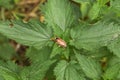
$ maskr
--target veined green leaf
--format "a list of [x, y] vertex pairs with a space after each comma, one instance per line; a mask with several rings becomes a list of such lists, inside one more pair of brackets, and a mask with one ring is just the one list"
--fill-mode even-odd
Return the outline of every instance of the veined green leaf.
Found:
[[92, 79], [100, 79], [102, 71], [101, 70], [100, 64], [94, 60], [90, 58], [88, 58], [82, 55], [76, 53], [76, 57], [79, 62], [80, 65], [83, 71], [86, 75], [88, 77]]
[[48, 47], [44, 47], [40, 49], [39, 50], [34, 48], [35, 47], [31, 47], [27, 52], [27, 57], [31, 58], [29, 59], [33, 61], [30, 62], [32, 63], [31, 66], [27, 67], [24, 68], [21, 72], [21, 76], [23, 80], [34, 80], [32, 79], [37, 80], [43, 80], [43, 78], [44, 78], [46, 73], [50, 67], [55, 61], [56, 60], [50, 60], [50, 55], [52, 48]]
[[44, 78], [46, 73], [49, 68], [55, 61], [53, 60], [54, 61], [48, 60], [46, 61], [45, 61], [41, 63], [39, 63], [39, 61], [34, 63], [30, 66], [29, 67], [25, 67], [21, 72], [20, 74], [22, 79], [23, 80], [43, 80], [43, 78]]
[[8, 39], [2, 35], [0, 33], [0, 58], [4, 60], [10, 60], [13, 55], [15, 52], [15, 51], [9, 43]]
[[62, 53], [62, 51], [65, 51], [63, 49], [56, 44], [54, 44], [52, 51], [50, 55], [50, 58], [52, 58], [56, 56], [57, 55]]
[[46, 61], [50, 59], [50, 56], [52, 48], [48, 47], [44, 47], [40, 49], [39, 50], [34, 48], [35, 47], [30, 47], [27, 51], [26, 56], [30, 58], [29, 59], [33, 62], [37, 62], [38, 60], [40, 64], [40, 62], [43, 63], [41, 62]]
[[120, 58], [116, 56], [114, 56], [111, 58], [110, 59], [108, 63], [108, 66], [112, 66], [116, 64], [120, 63]]
[[75, 66], [75, 63], [73, 62], [67, 63], [69, 62], [63, 60], [61, 61], [60, 61], [56, 67], [55, 66], [54, 73], [56, 77], [56, 80], [85, 80], [85, 79], [77, 70]]
[[69, 56], [69, 48], [67, 47], [68, 48], [59, 47], [56, 43], [53, 47], [50, 57], [52, 58], [58, 55], [64, 55], [66, 58], [67, 60]]
[[66, 47], [63, 51], [63, 55], [64, 55], [66, 59], [69, 59], [70, 55], [70, 47]]
[[21, 80], [20, 76], [19, 75], [19, 70], [20, 70], [18, 66], [12, 62], [6, 62], [8, 63], [0, 62], [0, 75], [4, 77], [5, 80]]
[[[106, 46], [112, 41], [117, 38], [118, 38], [118, 36], [120, 33], [120, 26], [118, 25], [116, 25], [112, 23], [109, 24], [100, 22], [94, 25], [89, 25], [85, 27], [87, 28], [79, 28], [79, 30], [76, 30], [80, 32], [77, 32], [73, 30], [71, 31], [71, 35], [73, 39], [72, 41], [71, 39], [71, 45], [73, 45], [77, 48], [80, 49], [78, 48], [83, 48], [89, 50], [93, 50], [101, 47], [102, 46]], [[76, 34], [76, 36], [73, 36], [72, 33]], [[82, 25], [78, 26], [78, 27], [82, 27], [80, 26]]]
[[111, 4], [112, 7], [120, 11], [120, 4], [119, 6], [120, 0], [110, 0]]
[[107, 9], [108, 9], [106, 5], [107, 2], [109, 2], [109, 0], [97, 0], [93, 5], [90, 10], [88, 14], [88, 15], [91, 20], [98, 19], [96, 18], [100, 17], [100, 13], [104, 13], [106, 11], [107, 13]]
[[22, 70], [24, 71], [21, 71], [21, 75], [23, 80], [27, 80], [25, 79], [31, 80], [35, 79], [36, 80], [42, 80], [45, 76], [46, 73], [50, 67], [55, 61], [53, 60], [54, 61], [50, 60], [50, 56], [52, 48], [48, 47], [44, 47], [40, 49], [39, 50], [34, 48], [35, 47], [30, 47], [32, 48], [28, 49], [27, 53], [27, 57], [29, 57], [32, 63], [30, 67], [27, 67]]
[[111, 0], [97, 0], [98, 3], [102, 6], [106, 4], [106, 3], [110, 1]]
[[101, 7], [99, 3], [97, 1], [96, 4], [95, 2], [89, 12], [89, 14], [88, 14], [90, 19], [92, 20], [96, 19], [99, 15]]
[[55, 66], [54, 73], [56, 77], [56, 80], [65, 80], [65, 71], [68, 65], [69, 64], [65, 61], [60, 61], [56, 67]]
[[3, 44], [7, 42], [7, 44], [9, 40], [4, 36], [1, 34], [0, 35], [0, 44]]
[[111, 57], [109, 61], [106, 69], [104, 75], [103, 73], [103, 77], [105, 80], [109, 79], [110, 80], [114, 79], [115, 80], [119, 80], [120, 78], [120, 58], [116, 56], [112, 56], [114, 57]]
[[62, 29], [60, 30], [66, 31], [64, 30], [68, 27], [70, 27], [74, 20], [73, 9], [72, 11], [71, 2], [70, 4], [69, 0], [48, 0], [48, 1], [45, 5], [43, 11], [42, 9], [43, 12], [47, 23], [52, 26], [56, 26], [56, 25]]
[[81, 66], [77, 66], [74, 61], [71, 61], [69, 64], [69, 65], [66, 70], [65, 77], [66, 79], [64, 80], [86, 80], [84, 77], [83, 73], [79, 73], [79, 72], [76, 67], [76, 66], [79, 67]]
[[0, 45], [0, 58], [6, 60], [10, 60], [15, 52], [11, 45], [7, 43], [3, 43], [5, 44]]
[[20, 21], [16, 21], [16, 23], [15, 21], [13, 25], [15, 26], [11, 26], [7, 23], [3, 22], [0, 23], [0, 33], [1, 33], [8, 37], [9, 38], [16, 40], [16, 41], [25, 45], [31, 46], [35, 46], [36, 48], [40, 48], [47, 45], [50, 41], [51, 35], [52, 37], [52, 32], [51, 28], [46, 26], [42, 24], [38, 21], [32, 21], [27, 24], [23, 23]]
[[115, 64], [111, 66], [108, 67], [103, 76], [104, 80], [111, 80], [116, 78], [117, 77], [120, 70], [120, 63], [116, 63], [118, 64]]
[[[120, 58], [120, 38], [117, 39], [111, 42], [108, 46], [109, 50], [113, 52], [116, 56]], [[119, 37], [119, 35], [116, 35], [116, 37]]]

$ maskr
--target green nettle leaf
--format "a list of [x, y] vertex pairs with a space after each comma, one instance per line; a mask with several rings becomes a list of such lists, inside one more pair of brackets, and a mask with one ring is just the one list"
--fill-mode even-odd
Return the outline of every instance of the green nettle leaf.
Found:
[[54, 34], [54, 37], [56, 37], [60, 36], [64, 33], [62, 29], [56, 25], [54, 26], [52, 26]]
[[39, 63], [47, 60], [50, 59], [49, 57], [51, 53], [51, 48], [49, 47], [44, 47], [40, 49], [39, 50], [33, 47], [30, 47], [27, 51], [26, 56], [29, 57], [32, 62], [36, 62], [39, 61]]
[[68, 58], [69, 60], [70, 52], [70, 48], [68, 47], [63, 50], [63, 54], [67, 60]]
[[26, 67], [22, 70], [20, 75], [21, 75], [22, 80], [43, 80], [43, 78], [44, 78], [46, 73], [49, 68], [55, 61], [48, 60], [46, 61], [45, 61], [41, 63], [39, 63], [39, 61], [32, 64], [31, 66], [27, 67]]
[[79, 62], [80, 65], [83, 71], [86, 75], [88, 77], [92, 79], [98, 79], [96, 80], [100, 79], [102, 71], [101, 72], [101, 68], [100, 64], [93, 59], [85, 57], [85, 56], [78, 54], [76, 54], [76, 57]]
[[50, 39], [52, 36], [52, 32], [51, 28], [46, 26], [42, 24], [38, 21], [32, 21], [27, 24], [23, 23], [20, 21], [16, 21], [15, 23], [14, 21], [14, 26], [10, 26], [10, 25], [4, 22], [1, 22], [0, 25], [0, 33], [1, 33], [8, 37], [9, 38], [16, 40], [16, 41], [25, 45], [31, 46], [35, 46], [36, 48], [40, 48], [47, 45], [50, 41]]
[[15, 51], [9, 43], [8, 39], [2, 35], [0, 33], [0, 58], [6, 60], [12, 59], [11, 58], [15, 52]]
[[104, 5], [111, 0], [97, 0], [98, 3], [103, 6]]
[[115, 80], [119, 80], [120, 78], [120, 58], [116, 56], [112, 56], [112, 59], [111, 57], [108, 63], [108, 67], [106, 69], [104, 75], [103, 73], [103, 77], [105, 80], [109, 80], [107, 79], [111, 80], [111, 79]]
[[[66, 70], [65, 77], [66, 79], [64, 80], [86, 80], [83, 75], [83, 73], [79, 73], [77, 70], [76, 65], [75, 63], [71, 61], [69, 64], [69, 65]], [[80, 66], [79, 65], [79, 67], [80, 67]]]
[[1, 34], [0, 35], [0, 44], [3, 44], [9, 41], [8, 38], [7, 38]]
[[0, 58], [4, 59], [5, 60], [10, 60], [13, 55], [15, 52], [13, 48], [8, 44], [7, 43], [5, 44], [0, 45]]
[[92, 20], [97, 18], [99, 15], [99, 14], [101, 7], [99, 3], [97, 2], [96, 4], [95, 2], [89, 12], [89, 14], [88, 14], [90, 19]]
[[[108, 45], [109, 50], [113, 52], [116, 56], [120, 58], [120, 38], [117, 39], [111, 42], [112, 43]], [[119, 35], [116, 35], [116, 37], [119, 37]]]
[[65, 71], [68, 65], [68, 63], [67, 62], [63, 60], [62, 62], [61, 60], [55, 68], [54, 71], [55, 77], [56, 75], [56, 80], [65, 80]]
[[110, 3], [111, 1], [111, 6], [116, 9], [120, 11], [120, 4], [119, 6], [120, 0], [111, 0]]
[[[97, 49], [103, 46], [107, 46], [110, 42], [117, 38], [118, 38], [118, 36], [120, 33], [120, 26], [118, 25], [116, 25], [112, 23], [109, 24], [100, 22], [98, 23], [97, 23], [94, 25], [87, 25], [86, 28], [80, 29], [82, 28], [79, 28], [76, 32], [75, 29], [71, 30], [71, 37], [73, 38], [70, 43], [72, 45], [79, 49], [82, 48], [89, 50], [92, 50]], [[76, 37], [75, 35], [74, 37], [72, 33], [74, 33], [74, 35], [76, 34]], [[78, 26], [79, 27], [82, 27], [80, 26], [82, 25]], [[77, 32], [78, 31], [80, 32]]]
[[6, 63], [0, 62], [0, 75], [3, 76], [4, 79], [7, 80], [21, 80], [20, 76], [19, 75], [19, 70], [20, 70], [18, 66], [12, 62], [8, 62]]
[[48, 1], [45, 5], [43, 11], [42, 9], [43, 12], [47, 23], [52, 26], [56, 26], [56, 25], [62, 29], [64, 32], [67, 27], [70, 27], [74, 20], [74, 16], [73, 11], [71, 6], [71, 2], [70, 4], [69, 0], [48, 0]]
[[50, 57], [51, 58], [55, 57], [56, 55], [61, 54], [64, 50], [64, 49], [60, 47], [56, 44], [54, 44]]
[[73, 61], [69, 63], [67, 61], [61, 60], [63, 61], [60, 61], [56, 67], [55, 66], [54, 73], [56, 77], [56, 80], [84, 80], [86, 79], [82, 76], [81, 75], [77, 70], [75, 66], [75, 62], [73, 62]]
[[108, 47], [102, 47], [102, 48], [94, 50], [95, 51], [88, 51], [81, 49], [83, 50], [75, 50], [79, 53], [80, 51], [80, 53], [88, 56], [91, 57], [95, 58], [100, 59], [106, 56], [112, 56], [112, 55], [108, 49], [106, 48]]
[[108, 67], [103, 76], [104, 80], [111, 80], [116, 78], [117, 77], [120, 70], [120, 63], [116, 63], [118, 64], [115, 64], [111, 66]]
[[43, 76], [44, 78], [47, 71], [48, 73], [48, 70], [50, 67], [55, 61], [51, 61], [50, 58], [50, 56], [52, 48], [48, 47], [44, 47], [40, 49], [39, 50], [32, 47], [29, 49], [28, 50], [26, 54], [28, 58], [29, 57], [31, 61], [33, 64], [32, 63], [30, 67], [27, 67], [24, 69], [23, 70], [21, 73], [22, 79], [24, 80], [28, 79], [31, 80], [35, 79], [36, 80], [42, 80], [43, 78]]
[[52, 58], [58, 55], [64, 55], [68, 60], [69, 54], [69, 48], [68, 47], [66, 48], [59, 47], [56, 43], [53, 47], [52, 51], [50, 55], [50, 58]]
[[110, 58], [108, 65], [111, 66], [115, 65], [116, 64], [120, 63], [120, 58], [116, 56], [112, 56], [112, 58]]

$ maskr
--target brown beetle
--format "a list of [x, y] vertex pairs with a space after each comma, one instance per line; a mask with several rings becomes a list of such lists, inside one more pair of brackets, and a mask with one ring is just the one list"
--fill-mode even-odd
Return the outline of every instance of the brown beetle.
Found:
[[65, 48], [66, 46], [67, 48], [67, 45], [65, 41], [60, 38], [56, 37], [53, 41], [55, 41], [57, 45], [58, 44], [60, 46]]

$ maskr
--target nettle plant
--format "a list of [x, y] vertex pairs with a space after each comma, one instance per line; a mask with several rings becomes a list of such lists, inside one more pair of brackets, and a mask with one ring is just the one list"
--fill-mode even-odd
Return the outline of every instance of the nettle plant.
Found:
[[27, 49], [26, 55], [31, 61], [31, 65], [26, 67], [22, 67], [18, 66], [12, 62], [3, 63], [2, 61], [0, 64], [0, 75], [2, 80], [119, 80], [120, 78], [120, 36], [119, 38], [120, 32], [120, 0], [75, 0], [71, 1], [67, 0], [48, 0], [42, 7], [41, 11], [45, 18], [45, 19], [44, 23], [42, 23], [38, 20], [32, 20], [27, 23], [23, 23], [21, 20], [12, 21], [13, 26], [9, 26], [11, 22], [1, 22], [0, 25], [0, 33], [1, 33], [11, 39], [15, 40], [19, 43], [29, 46], [28, 51]]

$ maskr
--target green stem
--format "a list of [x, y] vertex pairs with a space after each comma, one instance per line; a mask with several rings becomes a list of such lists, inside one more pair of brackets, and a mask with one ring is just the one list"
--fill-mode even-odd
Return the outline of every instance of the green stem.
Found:
[[1, 11], [1, 17], [4, 22], [5, 20], [5, 10], [2, 6]]

